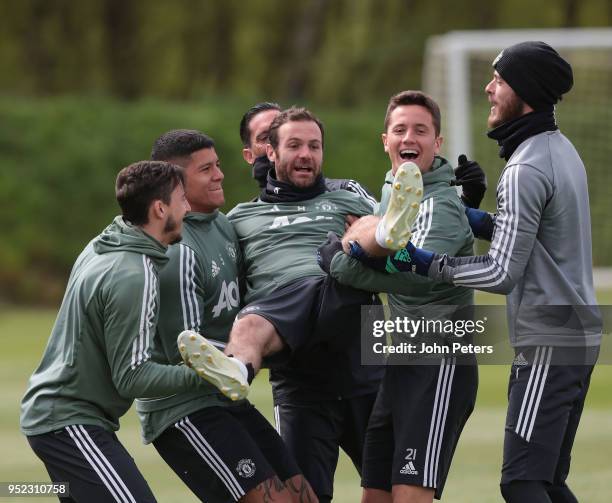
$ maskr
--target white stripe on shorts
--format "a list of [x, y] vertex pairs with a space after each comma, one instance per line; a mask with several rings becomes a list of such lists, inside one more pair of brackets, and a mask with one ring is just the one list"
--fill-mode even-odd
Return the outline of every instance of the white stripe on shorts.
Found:
[[530, 441], [534, 426], [537, 413], [545, 385], [553, 349], [553, 347], [537, 346], [529, 378], [521, 406], [515, 432], [528, 442]]
[[96, 445], [89, 434], [82, 425], [72, 425], [65, 428], [84, 457], [100, 478], [105, 486], [112, 495], [115, 501], [122, 503], [136, 503], [135, 499], [112, 465]]
[[424, 473], [423, 486], [426, 487], [436, 488], [438, 468], [439, 460], [442, 446], [442, 442], [451, 394], [452, 386], [456, 364], [456, 358], [442, 359], [439, 372], [429, 433], [424, 468]]
[[215, 473], [219, 479], [226, 487], [233, 498], [237, 501], [246, 494], [244, 490], [234, 476], [231, 470], [223, 461], [208, 442], [204, 438], [202, 434], [191, 422], [187, 416], [173, 425], [182, 432], [198, 454], [210, 467]]
[[275, 424], [276, 430], [279, 435], [281, 435], [281, 431], [280, 414], [280, 409], [278, 405], [277, 405], [275, 406], [274, 407], [274, 412]]

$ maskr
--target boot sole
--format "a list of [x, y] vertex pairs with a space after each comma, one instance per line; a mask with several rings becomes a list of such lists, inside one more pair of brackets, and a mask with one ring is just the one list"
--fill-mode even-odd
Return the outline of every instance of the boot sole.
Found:
[[397, 169], [392, 185], [392, 191], [387, 209], [382, 219], [385, 232], [384, 240], [388, 249], [397, 250], [404, 248], [410, 239], [411, 235], [411, 230], [416, 220], [423, 195], [423, 188], [422, 175], [417, 165], [412, 162], [405, 162]]
[[197, 332], [187, 330], [180, 333], [177, 339], [179, 351], [186, 365], [195, 370], [198, 375], [215, 386], [224, 395], [234, 401], [246, 398], [250, 386], [235, 363]]

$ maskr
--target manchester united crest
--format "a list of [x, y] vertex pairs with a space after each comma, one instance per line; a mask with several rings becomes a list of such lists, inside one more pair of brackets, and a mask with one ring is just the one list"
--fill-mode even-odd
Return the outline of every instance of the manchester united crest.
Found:
[[236, 470], [239, 475], [244, 478], [250, 478], [254, 475], [256, 471], [256, 467], [254, 462], [250, 458], [240, 459], [236, 467]]

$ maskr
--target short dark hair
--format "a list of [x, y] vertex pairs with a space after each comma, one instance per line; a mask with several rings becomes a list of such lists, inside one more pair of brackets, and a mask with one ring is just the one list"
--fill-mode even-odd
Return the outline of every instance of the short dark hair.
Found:
[[187, 157], [193, 153], [203, 149], [214, 148], [215, 144], [213, 139], [201, 132], [196, 130], [176, 129], [165, 133], [155, 140], [151, 152], [151, 159], [155, 161], [168, 161]]
[[275, 150], [278, 146], [279, 139], [278, 138], [278, 129], [284, 124], [291, 121], [311, 121], [317, 124], [321, 132], [322, 144], [324, 137], [324, 127], [320, 120], [306, 108], [296, 107], [295, 106], [281, 112], [271, 123], [269, 133], [269, 142]]
[[418, 105], [427, 109], [431, 114], [436, 136], [437, 138], [440, 134], [441, 130], [441, 113], [438, 104], [428, 95], [420, 91], [406, 90], [408, 91], [403, 91], [391, 97], [387, 109], [384, 122], [384, 129], [387, 130], [389, 123], [391, 113], [399, 106], [414, 105]]
[[251, 147], [250, 135], [251, 137], [250, 123], [255, 116], [264, 111], [273, 110], [282, 111], [280, 105], [274, 102], [261, 102], [251, 107], [243, 116], [240, 122], [239, 134], [244, 147]]
[[116, 180], [116, 197], [122, 212], [124, 219], [135, 225], [143, 225], [148, 223], [148, 211], [154, 200], [162, 200], [166, 205], [170, 203], [171, 194], [178, 185], [184, 183], [184, 178], [180, 167], [166, 162], [145, 160], [131, 164], [120, 171]]

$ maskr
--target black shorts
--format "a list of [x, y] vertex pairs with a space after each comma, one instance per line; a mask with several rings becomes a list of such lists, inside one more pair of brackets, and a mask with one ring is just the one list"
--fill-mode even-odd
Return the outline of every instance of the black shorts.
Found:
[[275, 290], [261, 300], [250, 303], [239, 312], [237, 319], [253, 313], [269, 321], [286, 344], [291, 354], [302, 350], [310, 351], [324, 343], [331, 351], [342, 350], [352, 338], [359, 345], [361, 306], [380, 303], [376, 295], [341, 284], [329, 276], [311, 276], [294, 281]]
[[69, 482], [69, 497], [60, 497], [60, 501], [68, 502], [106, 503], [111, 501], [125, 503], [155, 502], [156, 501], [146, 481], [136, 466], [133, 459], [118, 440], [115, 434], [100, 427], [87, 425], [71, 425], [59, 430], [44, 434], [27, 437], [29, 443], [36, 454], [43, 462], [53, 482]]
[[545, 481], [555, 485], [563, 484], [569, 472], [571, 451], [589, 386], [593, 365], [572, 365], [558, 364], [555, 353], [561, 358], [565, 358], [562, 354], [568, 351], [585, 352], [585, 348], [555, 348], [547, 346], [516, 348], [516, 357], [511, 368], [508, 392], [509, 402], [505, 427], [504, 452], [501, 483], [506, 484], [515, 480], [532, 480]]
[[196, 496], [205, 501], [213, 503], [237, 501], [262, 482], [276, 475], [284, 481], [300, 473], [297, 463], [289, 453], [282, 440], [270, 423], [247, 401], [242, 404], [233, 406], [204, 408], [183, 418], [159, 436], [153, 443], [160, 455]]
[[333, 495], [333, 483], [340, 447], [350, 457], [357, 470], [361, 474], [364, 441], [368, 422], [377, 394], [373, 393], [348, 399], [297, 403], [284, 402], [275, 405], [274, 410], [277, 429], [291, 453], [295, 458], [321, 503], [332, 500]]
[[435, 489], [435, 498], [440, 499], [460, 434], [475, 405], [478, 383], [477, 365], [456, 365], [456, 358], [445, 358], [437, 365], [388, 366], [368, 426], [365, 444], [362, 487], [390, 491], [393, 485], [413, 485]]

